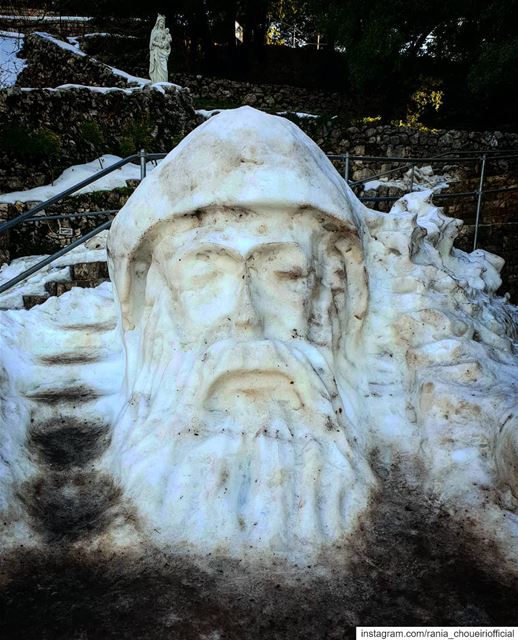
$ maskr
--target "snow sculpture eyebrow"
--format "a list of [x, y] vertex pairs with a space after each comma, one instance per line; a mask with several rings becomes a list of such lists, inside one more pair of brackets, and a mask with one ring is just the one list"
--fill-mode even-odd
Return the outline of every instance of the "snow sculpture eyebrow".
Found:
[[187, 259], [200, 257], [204, 255], [208, 257], [212, 255], [224, 255], [232, 259], [237, 262], [241, 261], [242, 257], [238, 252], [224, 244], [212, 242], [203, 242], [196, 246], [190, 246], [184, 251], [174, 255], [174, 259], [176, 262]]
[[278, 250], [289, 249], [291, 254], [295, 257], [299, 258], [306, 262], [307, 258], [304, 252], [298, 243], [294, 242], [267, 242], [255, 245], [248, 251], [244, 254], [242, 254], [232, 247], [224, 243], [206, 241], [202, 241], [199, 245], [194, 246], [190, 246], [182, 252], [175, 254], [173, 258], [176, 262], [191, 258], [195, 258], [204, 254], [208, 257], [212, 254], [215, 255], [224, 255], [236, 261], [248, 260], [255, 257], [259, 254], [263, 254]]

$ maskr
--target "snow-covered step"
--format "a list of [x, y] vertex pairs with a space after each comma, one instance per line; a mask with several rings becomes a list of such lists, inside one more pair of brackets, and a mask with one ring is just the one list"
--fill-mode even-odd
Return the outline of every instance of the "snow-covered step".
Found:
[[23, 308], [28, 309], [43, 303], [50, 297], [55, 296], [59, 296], [75, 287], [86, 288], [93, 288], [104, 282], [109, 280], [108, 270], [106, 262], [94, 262], [92, 263], [82, 263], [71, 265], [69, 270], [70, 276], [70, 280], [49, 280], [44, 284], [45, 293], [33, 295], [23, 295]]
[[[26, 279], [0, 295], [0, 310], [30, 308], [43, 303], [48, 299], [54, 296], [59, 296], [75, 287], [92, 288], [109, 279], [106, 259], [106, 240], [107, 232], [102, 232], [41, 269]], [[42, 255], [16, 258], [8, 264], [4, 264], [0, 269], [0, 285], [4, 284], [35, 265], [48, 256]]]

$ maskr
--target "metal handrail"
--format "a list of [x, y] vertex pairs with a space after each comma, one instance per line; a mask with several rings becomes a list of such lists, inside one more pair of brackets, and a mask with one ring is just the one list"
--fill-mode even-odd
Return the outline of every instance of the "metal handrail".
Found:
[[[52, 219], [61, 219], [61, 215], [49, 216], [36, 216], [36, 214], [67, 196], [93, 183], [102, 177], [137, 159], [140, 161], [141, 173], [141, 180], [146, 176], [146, 160], [154, 161], [163, 158], [167, 154], [148, 154], [142, 149], [138, 154], [134, 154], [118, 161], [93, 175], [32, 208], [28, 211], [0, 225], [0, 234], [24, 222], [37, 222]], [[15, 277], [0, 285], [0, 295], [57, 259], [68, 253], [102, 231], [110, 227], [113, 221], [109, 220], [82, 236], [53, 254], [48, 256]], [[100, 212], [84, 212], [84, 216], [90, 214], [103, 215], [109, 215], [116, 214], [118, 210], [109, 210]], [[68, 214], [62, 218], [78, 217], [83, 214]]]
[[[141, 165], [141, 178], [146, 176], [145, 164], [147, 160], [151, 161], [163, 159], [167, 153], [146, 153], [144, 149], [137, 154], [131, 155], [98, 172], [86, 179], [69, 188], [12, 219], [0, 224], [0, 233], [8, 230], [24, 221], [32, 221], [36, 214], [67, 196], [95, 182], [106, 175], [135, 160], [139, 160]], [[363, 180], [354, 182], [351, 186], [355, 186], [364, 182], [410, 167], [414, 164], [441, 160], [445, 158], [447, 153], [432, 158], [424, 157], [409, 157], [371, 156], [355, 156], [347, 154], [328, 154], [328, 158], [332, 160], [352, 161], [385, 161], [402, 163], [406, 166], [392, 169], [375, 176], [371, 176]], [[448, 157], [448, 161], [480, 161], [481, 155], [474, 157]], [[505, 159], [518, 157], [518, 154], [501, 156], [497, 159]], [[480, 153], [497, 153], [496, 149]], [[47, 218], [46, 215], [39, 218]], [[48, 219], [56, 219], [49, 216]]]
[[92, 217], [106, 215], [112, 215], [118, 212], [118, 209], [113, 209], [109, 210], [91, 211], [86, 211], [79, 213], [61, 214], [38, 216], [27, 218], [21, 222], [45, 222], [49, 220], [65, 220], [78, 218], [85, 217]]
[[[481, 156], [491, 152], [485, 151], [479, 151], [477, 156], [467, 157], [450, 157], [445, 154], [431, 157], [427, 157], [375, 156], [363, 156], [344, 154], [328, 154], [328, 158], [332, 160], [345, 160], [347, 156], [350, 161], [379, 162], [383, 161], [388, 162], [413, 163], [415, 164], [429, 162], [437, 162], [443, 160], [447, 160], [453, 162], [479, 161]], [[504, 160], [509, 159], [518, 158], [518, 154], [515, 153], [511, 155], [502, 155], [492, 159]]]

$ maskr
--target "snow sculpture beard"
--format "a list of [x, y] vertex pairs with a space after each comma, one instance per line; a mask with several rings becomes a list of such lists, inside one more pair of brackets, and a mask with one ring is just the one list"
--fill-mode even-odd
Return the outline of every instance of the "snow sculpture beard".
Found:
[[[316, 248], [331, 239], [307, 213], [311, 225], [287, 224], [277, 212], [274, 227], [282, 229], [283, 243], [263, 229], [259, 244], [256, 231], [227, 213], [206, 214], [198, 227], [168, 233], [153, 247], [146, 283], [146, 302], [136, 328], [125, 335], [128, 358], [128, 404], [115, 427], [111, 451], [112, 465], [118, 465], [121, 484], [138, 509], [153, 536], [178, 548], [240, 556], [258, 551], [308, 558], [326, 544], [343, 541], [366, 506], [373, 480], [368, 464], [352, 447], [353, 431], [344, 412], [335, 379], [330, 312], [331, 293], [315, 257]], [[284, 303], [284, 309], [272, 304], [275, 291]], [[264, 214], [255, 224], [267, 228]], [[214, 305], [206, 302], [214, 294]]]

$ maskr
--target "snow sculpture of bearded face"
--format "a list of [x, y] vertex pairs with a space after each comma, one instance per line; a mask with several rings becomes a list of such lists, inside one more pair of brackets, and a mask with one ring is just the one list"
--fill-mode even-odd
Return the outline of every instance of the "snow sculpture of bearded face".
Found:
[[[221, 184], [215, 202], [211, 201], [210, 185], [204, 184], [209, 200], [192, 210], [143, 223], [138, 204], [130, 209], [131, 218], [144, 226], [142, 236], [120, 218], [111, 233], [110, 252], [126, 330], [128, 404], [114, 430], [113, 454], [120, 465], [121, 482], [158, 534], [168, 541], [236, 555], [251, 548], [269, 552], [307, 552], [325, 542], [337, 542], [353, 529], [367, 504], [374, 478], [356, 443], [356, 435], [338, 386], [336, 356], [343, 349], [350, 316], [361, 311], [362, 300], [346, 300], [344, 279], [346, 269], [345, 252], [358, 255], [358, 235], [349, 221], [323, 211], [315, 200], [298, 201], [303, 194], [286, 195], [305, 178], [284, 172], [285, 183], [275, 184], [275, 166], [265, 166], [263, 180], [273, 182], [269, 191], [257, 185], [257, 165], [245, 157], [271, 153], [266, 148], [258, 151], [249, 142], [237, 169], [242, 176], [251, 167], [256, 179], [240, 199], [236, 183], [228, 193]], [[262, 131], [266, 115], [246, 108], [243, 115], [256, 120]], [[132, 249], [123, 246], [130, 233]], [[216, 172], [228, 171], [224, 160]], [[293, 133], [288, 131], [288, 143], [293, 144]], [[162, 176], [161, 184], [173, 184]]]
[[340, 539], [366, 505], [372, 476], [362, 456], [354, 449], [354, 432], [347, 420], [335, 377], [334, 353], [341, 343], [341, 315], [344, 306], [343, 259], [338, 244], [348, 245], [337, 225], [326, 231], [324, 218], [316, 212], [247, 212], [217, 209], [164, 226], [154, 246], [146, 279], [145, 306], [139, 322], [141, 330], [135, 340], [130, 405], [127, 421], [122, 420], [126, 450], [122, 460], [130, 488], [145, 492], [144, 510], [169, 539], [189, 541], [226, 551], [249, 547], [280, 550]]
[[[379, 484], [368, 461], [374, 456], [381, 468], [399, 467], [408, 484], [439, 500], [438, 505], [480, 537], [496, 539], [506, 557], [512, 557], [515, 498], [515, 455], [505, 443], [517, 437], [508, 420], [517, 368], [496, 307], [486, 302], [499, 283], [500, 259], [480, 251], [468, 255], [451, 248], [459, 226], [419, 195], [399, 202], [390, 215], [370, 211], [358, 201], [318, 147], [291, 122], [245, 107], [213, 117], [185, 138], [136, 191], [114, 221], [109, 238], [109, 265], [119, 307], [126, 359], [125, 404], [115, 424], [106, 463], [139, 513], [149, 537], [179, 550], [239, 557], [284, 557], [308, 560], [333, 546], [342, 547], [375, 502]], [[482, 385], [505, 373], [498, 398]], [[482, 363], [475, 379], [470, 362]]]

